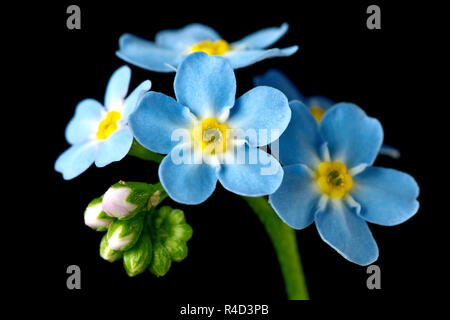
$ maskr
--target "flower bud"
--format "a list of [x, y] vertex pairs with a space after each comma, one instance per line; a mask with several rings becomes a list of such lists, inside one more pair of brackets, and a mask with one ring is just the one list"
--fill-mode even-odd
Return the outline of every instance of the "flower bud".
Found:
[[125, 251], [131, 248], [137, 242], [142, 231], [143, 230], [145, 213], [143, 211], [133, 218], [129, 220], [117, 220], [112, 223], [109, 228], [107, 235], [107, 240], [110, 248], [117, 251]]
[[102, 239], [100, 245], [100, 256], [104, 259], [110, 262], [114, 262], [122, 257], [122, 252], [113, 250], [109, 247], [106, 233]]
[[102, 206], [103, 210], [110, 216], [120, 219], [130, 219], [146, 207], [151, 196], [154, 191], [151, 184], [136, 182], [124, 182], [122, 181], [115, 184], [109, 188], [103, 197]]
[[135, 245], [124, 253], [123, 260], [124, 267], [128, 275], [132, 277], [145, 271], [152, 259], [152, 244], [151, 239], [149, 235], [146, 231], [143, 231], [139, 239]]
[[91, 201], [87, 207], [84, 213], [84, 220], [86, 225], [93, 229], [97, 231], [105, 231], [108, 227], [115, 219], [106, 214], [102, 209], [102, 196]]
[[153, 255], [152, 260], [150, 264], [149, 269], [154, 275], [159, 276], [164, 276], [169, 270], [171, 266], [172, 261], [169, 253], [163, 245], [159, 242], [156, 242], [153, 248]]

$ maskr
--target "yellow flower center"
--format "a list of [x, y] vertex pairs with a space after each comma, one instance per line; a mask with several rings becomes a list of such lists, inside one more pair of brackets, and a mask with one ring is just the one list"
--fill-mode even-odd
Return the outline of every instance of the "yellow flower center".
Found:
[[309, 108], [310, 111], [313, 116], [318, 123], [320, 122], [322, 118], [325, 113], [325, 110], [322, 108], [318, 106], [313, 106]]
[[228, 51], [229, 51], [230, 47], [227, 41], [221, 39], [213, 42], [209, 40], [206, 40], [198, 43], [192, 46], [190, 50], [190, 53], [197, 52], [204, 52], [210, 55], [222, 55]]
[[117, 111], [110, 111], [109, 113], [108, 111], [106, 118], [100, 122], [97, 133], [96, 135], [98, 139], [103, 140], [107, 138], [111, 134], [118, 128], [117, 123], [120, 119], [121, 118], [121, 114]]
[[197, 147], [201, 148], [202, 151], [207, 153], [212, 154], [218, 153], [226, 151], [227, 146], [228, 130], [229, 129], [227, 125], [220, 123], [214, 118], [207, 118], [202, 121], [202, 123], [194, 127], [192, 132], [194, 143]]
[[333, 198], [343, 198], [347, 193], [353, 186], [353, 180], [350, 174], [348, 174], [347, 168], [344, 163], [337, 161], [332, 162], [322, 162], [319, 166], [317, 172], [317, 182], [320, 189], [323, 193]]

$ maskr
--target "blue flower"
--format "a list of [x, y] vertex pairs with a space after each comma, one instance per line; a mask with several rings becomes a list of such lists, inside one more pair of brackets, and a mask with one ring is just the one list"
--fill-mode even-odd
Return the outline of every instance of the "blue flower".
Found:
[[[261, 85], [274, 87], [282, 91], [287, 97], [289, 101], [296, 100], [303, 102], [307, 106], [317, 122], [320, 122], [325, 113], [336, 103], [329, 98], [322, 96], [315, 96], [305, 97], [286, 75], [278, 69], [270, 69], [263, 74], [264, 75], [254, 76], [253, 82], [255, 86], [261, 86]], [[389, 145], [383, 144], [380, 150], [380, 154], [389, 156], [396, 159], [400, 158], [400, 151], [394, 147]]]
[[339, 103], [327, 111], [319, 125], [302, 102], [294, 101], [290, 103], [292, 119], [284, 134], [279, 139], [280, 160], [284, 166], [284, 177], [280, 188], [273, 194], [269, 196], [269, 202], [282, 220], [295, 229], [303, 229], [314, 221], [322, 239], [348, 260], [361, 265], [368, 265], [378, 258], [378, 247], [368, 227], [367, 222], [388, 226], [400, 224], [414, 215], [420, 206], [417, 200], [419, 192], [418, 185], [410, 175], [396, 170], [372, 166], [383, 140], [383, 130], [379, 121], [368, 116], [356, 105], [348, 103]]
[[284, 173], [277, 160], [259, 148], [277, 139], [286, 128], [290, 120], [291, 113], [286, 96], [277, 89], [262, 86], [254, 88], [235, 101], [236, 81], [232, 67], [225, 59], [200, 52], [189, 55], [179, 67], [175, 76], [174, 87], [177, 100], [157, 92], [150, 92], [145, 94], [129, 121], [137, 141], [145, 147], [157, 153], [168, 154], [163, 160], [159, 168], [159, 176], [161, 183], [172, 199], [185, 204], [197, 204], [206, 200], [214, 191], [218, 179], [226, 190], [242, 195], [251, 196], [267, 195], [275, 191], [280, 185]]
[[103, 167], [126, 156], [133, 142], [133, 135], [128, 125], [128, 117], [135, 109], [139, 100], [151, 87], [151, 82], [147, 80], [143, 82], [126, 98], [132, 71], [128, 66], [123, 66], [114, 72], [109, 81], [106, 89], [104, 106], [99, 102], [93, 99], [84, 99], [77, 105], [74, 117], [70, 121], [65, 132], [66, 139], [72, 146], [61, 154], [55, 162], [55, 170], [63, 174], [63, 178], [67, 180], [74, 178], [86, 170], [93, 162], [98, 167]]
[[266, 49], [283, 36], [288, 31], [288, 24], [286, 22], [278, 28], [275, 27], [263, 29], [251, 34], [236, 42], [229, 43], [223, 39], [216, 31], [209, 27], [201, 24], [190, 24], [178, 30], [163, 30], [156, 34], [155, 42], [148, 41], [130, 34], [123, 34], [119, 40], [119, 50], [116, 52], [117, 56], [125, 61], [145, 69], [158, 72], [172, 72], [176, 69], [186, 56], [194, 52], [205, 52], [211, 55], [218, 55], [226, 58], [234, 69], [245, 67], [265, 59], [274, 57], [289, 56], [293, 54], [298, 50], [297, 45], [282, 49], [274, 48], [270, 49]]

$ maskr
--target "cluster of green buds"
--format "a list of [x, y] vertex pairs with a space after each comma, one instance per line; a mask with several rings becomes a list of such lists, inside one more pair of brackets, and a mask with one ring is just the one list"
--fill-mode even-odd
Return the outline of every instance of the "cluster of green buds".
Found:
[[188, 253], [187, 242], [191, 237], [193, 232], [191, 226], [186, 223], [183, 211], [166, 206], [158, 207], [162, 200], [166, 199], [167, 194], [160, 183], [156, 184], [150, 184], [138, 182], [128, 182], [120, 181], [110, 187], [104, 195], [91, 201], [85, 211], [85, 224], [97, 231], [106, 231], [100, 243], [100, 254], [103, 259], [113, 262], [122, 258], [125, 270], [129, 276], [134, 276], [143, 272], [148, 269], [157, 276], [163, 276], [169, 271], [172, 261], [179, 262], [186, 258]]

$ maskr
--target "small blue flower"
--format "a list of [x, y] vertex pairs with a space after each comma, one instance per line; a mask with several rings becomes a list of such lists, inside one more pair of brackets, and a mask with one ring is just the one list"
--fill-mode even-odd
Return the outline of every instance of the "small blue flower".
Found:
[[277, 89], [262, 86], [254, 88], [235, 101], [236, 81], [233, 69], [225, 59], [200, 52], [189, 55], [179, 67], [175, 76], [174, 87], [177, 100], [157, 92], [150, 92], [145, 94], [129, 121], [137, 141], [147, 148], [157, 153], [168, 154], [163, 160], [159, 168], [159, 176], [161, 183], [172, 199], [185, 204], [197, 204], [206, 200], [214, 191], [218, 179], [226, 190], [242, 195], [251, 196], [267, 195], [275, 191], [280, 185], [284, 173], [277, 160], [259, 148], [277, 139], [286, 128], [290, 120], [291, 113], [286, 96]]
[[[277, 69], [270, 69], [263, 74], [264, 75], [254, 76], [253, 82], [255, 86], [270, 86], [278, 89], [286, 95], [289, 101], [296, 100], [303, 102], [307, 106], [317, 122], [320, 122], [325, 113], [336, 103], [329, 98], [322, 96], [315, 96], [305, 97], [286, 75], [281, 71]], [[394, 147], [389, 145], [383, 144], [380, 150], [380, 154], [389, 156], [396, 159], [400, 158], [400, 151]]]
[[218, 55], [226, 58], [234, 69], [245, 67], [265, 59], [276, 57], [289, 56], [293, 54], [298, 50], [297, 45], [282, 49], [274, 48], [270, 49], [266, 49], [283, 36], [288, 31], [288, 24], [286, 22], [278, 28], [275, 27], [263, 29], [251, 34], [236, 42], [230, 43], [224, 40], [216, 31], [209, 27], [201, 24], [190, 24], [178, 30], [163, 30], [156, 34], [155, 42], [148, 41], [130, 34], [123, 34], [119, 40], [119, 50], [116, 52], [117, 56], [125, 61], [147, 70], [159, 72], [172, 72], [176, 69], [186, 56], [194, 52], [203, 52], [213, 55]]
[[361, 265], [368, 265], [378, 258], [378, 247], [368, 227], [367, 222], [388, 226], [400, 224], [414, 215], [420, 206], [417, 200], [419, 189], [416, 181], [409, 175], [400, 171], [372, 166], [383, 140], [383, 129], [378, 120], [369, 117], [356, 105], [348, 103], [339, 103], [327, 111], [319, 125], [303, 103], [293, 100], [290, 104], [292, 115], [292, 119], [284, 134], [279, 138], [280, 160], [284, 166], [284, 177], [280, 188], [269, 197], [269, 202], [282, 220], [295, 229], [303, 229], [314, 221], [322, 239], [348, 260]]
[[133, 135], [128, 125], [128, 117], [135, 109], [139, 100], [151, 87], [151, 82], [147, 80], [143, 82], [126, 98], [132, 71], [128, 66], [123, 66], [114, 72], [109, 81], [106, 89], [104, 106], [99, 102], [93, 99], [84, 99], [77, 105], [74, 117], [70, 121], [65, 132], [66, 139], [72, 146], [60, 155], [55, 163], [54, 169], [63, 174], [63, 178], [67, 180], [74, 178], [86, 170], [93, 162], [98, 167], [103, 167], [126, 156], [132, 144]]

